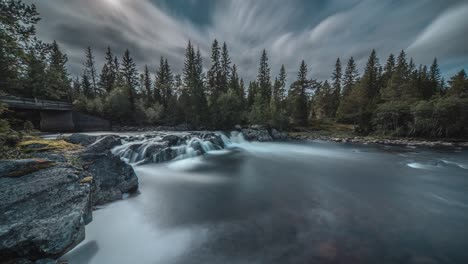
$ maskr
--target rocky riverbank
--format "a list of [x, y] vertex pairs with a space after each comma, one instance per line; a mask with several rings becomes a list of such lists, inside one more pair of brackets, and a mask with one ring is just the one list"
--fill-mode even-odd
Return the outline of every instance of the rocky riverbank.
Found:
[[341, 136], [331, 135], [322, 135], [319, 133], [312, 133], [314, 132], [305, 134], [303, 133], [298, 135], [294, 134], [288, 134], [288, 140], [298, 141], [311, 140], [315, 140], [328, 141], [342, 143], [370, 144], [386, 145], [390, 146], [413, 147], [436, 148], [445, 148], [464, 149], [468, 148], [468, 141], [458, 140], [449, 141], [435, 140], [418, 139], [398, 138], [378, 138], [370, 136], [365, 137], [363, 136], [347, 136], [339, 135]]
[[131, 166], [122, 161], [111, 153], [112, 148], [121, 144], [120, 137], [108, 136], [99, 139], [86, 136], [78, 136], [83, 138], [73, 150], [48, 151], [44, 144], [35, 143], [28, 146], [31, 159], [21, 160], [4, 160], [0, 161], [0, 225], [0, 255], [1, 263], [54, 263], [56, 259], [81, 242], [85, 236], [85, 225], [92, 221], [92, 209], [97, 205], [117, 200], [122, 198], [124, 193], [134, 193], [138, 188], [138, 180]]

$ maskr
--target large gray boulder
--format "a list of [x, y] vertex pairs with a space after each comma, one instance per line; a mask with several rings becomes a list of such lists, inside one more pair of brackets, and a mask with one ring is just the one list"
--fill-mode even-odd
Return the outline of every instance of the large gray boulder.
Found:
[[22, 259], [34, 261], [46, 258], [57, 258], [75, 246], [85, 238], [84, 226], [92, 220], [92, 206], [90, 198], [90, 185], [80, 183], [80, 172], [71, 166], [61, 165], [37, 171], [21, 177], [0, 177], [0, 215], [0, 259], [2, 263], [15, 263]]
[[118, 157], [111, 153], [111, 149], [121, 144], [120, 138], [116, 136], [107, 136], [100, 139], [86, 148], [84, 152], [80, 154], [80, 158], [84, 165], [85, 171], [89, 176], [93, 178], [94, 183], [93, 196], [93, 204], [103, 204], [121, 199], [125, 193], [134, 193], [138, 188], [138, 179], [133, 169], [133, 167], [127, 164]]

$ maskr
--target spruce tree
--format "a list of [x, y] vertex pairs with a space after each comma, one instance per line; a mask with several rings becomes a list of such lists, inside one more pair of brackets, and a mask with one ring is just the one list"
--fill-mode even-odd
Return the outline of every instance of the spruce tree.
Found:
[[338, 58], [335, 64], [335, 69], [332, 75], [333, 87], [333, 94], [332, 92], [330, 115], [331, 117], [335, 117], [337, 111], [339, 106], [341, 94], [342, 82], [342, 68], [341, 63], [339, 58]]
[[114, 59], [114, 55], [113, 55], [110, 47], [107, 47], [106, 53], [105, 56], [105, 62], [101, 71], [99, 83], [100, 88], [108, 93], [110, 93], [115, 85], [117, 72], [118, 70], [118, 66], [116, 66]]
[[289, 92], [291, 112], [291, 117], [295, 125], [307, 125], [307, 121], [309, 112], [308, 109], [308, 102], [307, 91], [310, 87], [311, 82], [307, 79], [308, 71], [307, 66], [304, 60], [302, 60], [297, 77], [297, 80], [292, 84]]
[[59, 46], [55, 40], [52, 44], [50, 54], [50, 60], [48, 68], [46, 72], [48, 81], [47, 82], [47, 98], [55, 100], [70, 100], [70, 93], [71, 89], [69, 76], [66, 66], [68, 59], [66, 55], [62, 53]]
[[223, 44], [221, 56], [221, 62], [220, 83], [220, 87], [222, 92], [227, 92], [228, 86], [229, 81], [231, 73], [231, 60], [226, 43], [224, 42]]
[[259, 69], [258, 71], [257, 80], [259, 91], [261, 95], [261, 96], [265, 102], [269, 102], [271, 95], [271, 86], [270, 73], [270, 69], [268, 63], [268, 57], [265, 49], [264, 49], [261, 56]]
[[153, 98], [152, 100], [153, 94], [151, 88], [152, 84], [151, 82], [151, 78], [148, 67], [149, 66], [145, 65], [143, 77], [143, 83], [142, 81], [145, 91], [145, 96], [146, 102], [148, 106], [152, 104], [153, 102]]
[[347, 65], [344, 76], [343, 81], [342, 97], [347, 97], [350, 93], [352, 88], [356, 83], [359, 76], [359, 72], [358, 72], [356, 64], [353, 57], [351, 57], [348, 62]]
[[437, 58], [434, 58], [433, 62], [430, 68], [429, 79], [431, 83], [430, 86], [430, 90], [432, 93], [431, 97], [436, 94], [441, 92], [440, 91], [442, 90], [440, 86], [441, 77], [439, 68]]
[[136, 87], [138, 87], [138, 74], [135, 63], [131, 57], [128, 48], [124, 54], [122, 60], [120, 72], [121, 74], [128, 93], [128, 97], [130, 102], [130, 108], [132, 112], [135, 111], [136, 95]]
[[87, 74], [90, 81], [92, 90], [92, 94], [93, 96], [97, 96], [98, 95], [97, 80], [96, 81], [97, 74], [95, 66], [94, 58], [91, 47], [88, 46], [85, 50], [85, 56], [86, 58], [84, 66], [85, 66], [85, 74]]
[[212, 46], [211, 57], [211, 67], [209, 71], [208, 72], [208, 86], [209, 92], [211, 96], [211, 100], [212, 104], [216, 101], [220, 93], [219, 82], [220, 84], [220, 77], [221, 67], [220, 63], [221, 57], [220, 52], [220, 48], [217, 40], [215, 39], [213, 42]]

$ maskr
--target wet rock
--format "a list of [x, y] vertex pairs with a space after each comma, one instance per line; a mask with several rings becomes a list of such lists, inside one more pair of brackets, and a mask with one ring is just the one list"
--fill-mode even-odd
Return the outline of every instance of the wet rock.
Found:
[[88, 146], [92, 144], [99, 138], [98, 136], [94, 136], [83, 134], [76, 133], [64, 138], [65, 141], [74, 144], [79, 144], [83, 146]]
[[268, 130], [264, 129], [243, 129], [242, 132], [246, 139], [250, 141], [257, 141], [264, 142], [273, 141], [273, 139]]
[[87, 147], [85, 150], [86, 153], [104, 153], [109, 152], [115, 147], [121, 145], [121, 141], [119, 137], [114, 135], [110, 135], [99, 139], [95, 142]]
[[21, 160], [0, 160], [0, 177], [20, 177], [34, 172], [54, 166], [55, 164], [52, 160], [38, 159], [23, 159]]
[[286, 133], [280, 132], [277, 130], [276, 129], [272, 129], [271, 132], [271, 136], [273, 140], [286, 140], [288, 137]]
[[162, 140], [168, 142], [168, 145], [171, 146], [176, 146], [180, 144], [182, 140], [182, 138], [180, 136], [176, 135], [171, 135], [171, 134], [163, 137]]
[[164, 162], [175, 159], [177, 156], [177, 151], [169, 147], [162, 150], [153, 156], [152, 161], [152, 162], [159, 163]]
[[119, 157], [114, 155], [109, 152], [105, 153], [92, 153], [86, 152], [80, 155], [81, 160], [85, 163], [85, 172], [92, 176], [94, 181], [93, 198], [93, 204], [103, 204], [117, 200], [122, 199], [124, 193], [134, 193], [138, 188], [138, 179], [132, 167], [124, 162]]
[[1, 261], [14, 263], [22, 259], [33, 261], [46, 258], [57, 258], [75, 246], [84, 239], [84, 226], [92, 220], [91, 212], [92, 208], [90, 197], [90, 185], [79, 183], [79, 174], [72, 166], [60, 165], [41, 170], [19, 177], [12, 178], [0, 177], [0, 212], [0, 257]]

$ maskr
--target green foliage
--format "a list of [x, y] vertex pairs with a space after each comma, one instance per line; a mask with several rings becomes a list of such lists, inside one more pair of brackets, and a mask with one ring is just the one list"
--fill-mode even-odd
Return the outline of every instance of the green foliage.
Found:
[[468, 129], [468, 99], [463, 99], [451, 96], [453, 97], [441, 98], [430, 101], [421, 101], [411, 109], [413, 117], [413, 122], [410, 124], [411, 128], [411, 135], [437, 137], [462, 137], [467, 135]]
[[374, 126], [377, 133], [388, 134], [396, 136], [406, 136], [408, 130], [407, 126], [411, 119], [410, 109], [410, 105], [403, 101], [393, 101], [386, 103], [380, 104], [374, 112], [372, 121]]
[[[10, 128], [9, 123], [5, 120], [0, 118], [0, 133], [6, 133]], [[4, 104], [0, 103], [0, 117], [7, 109]]]

